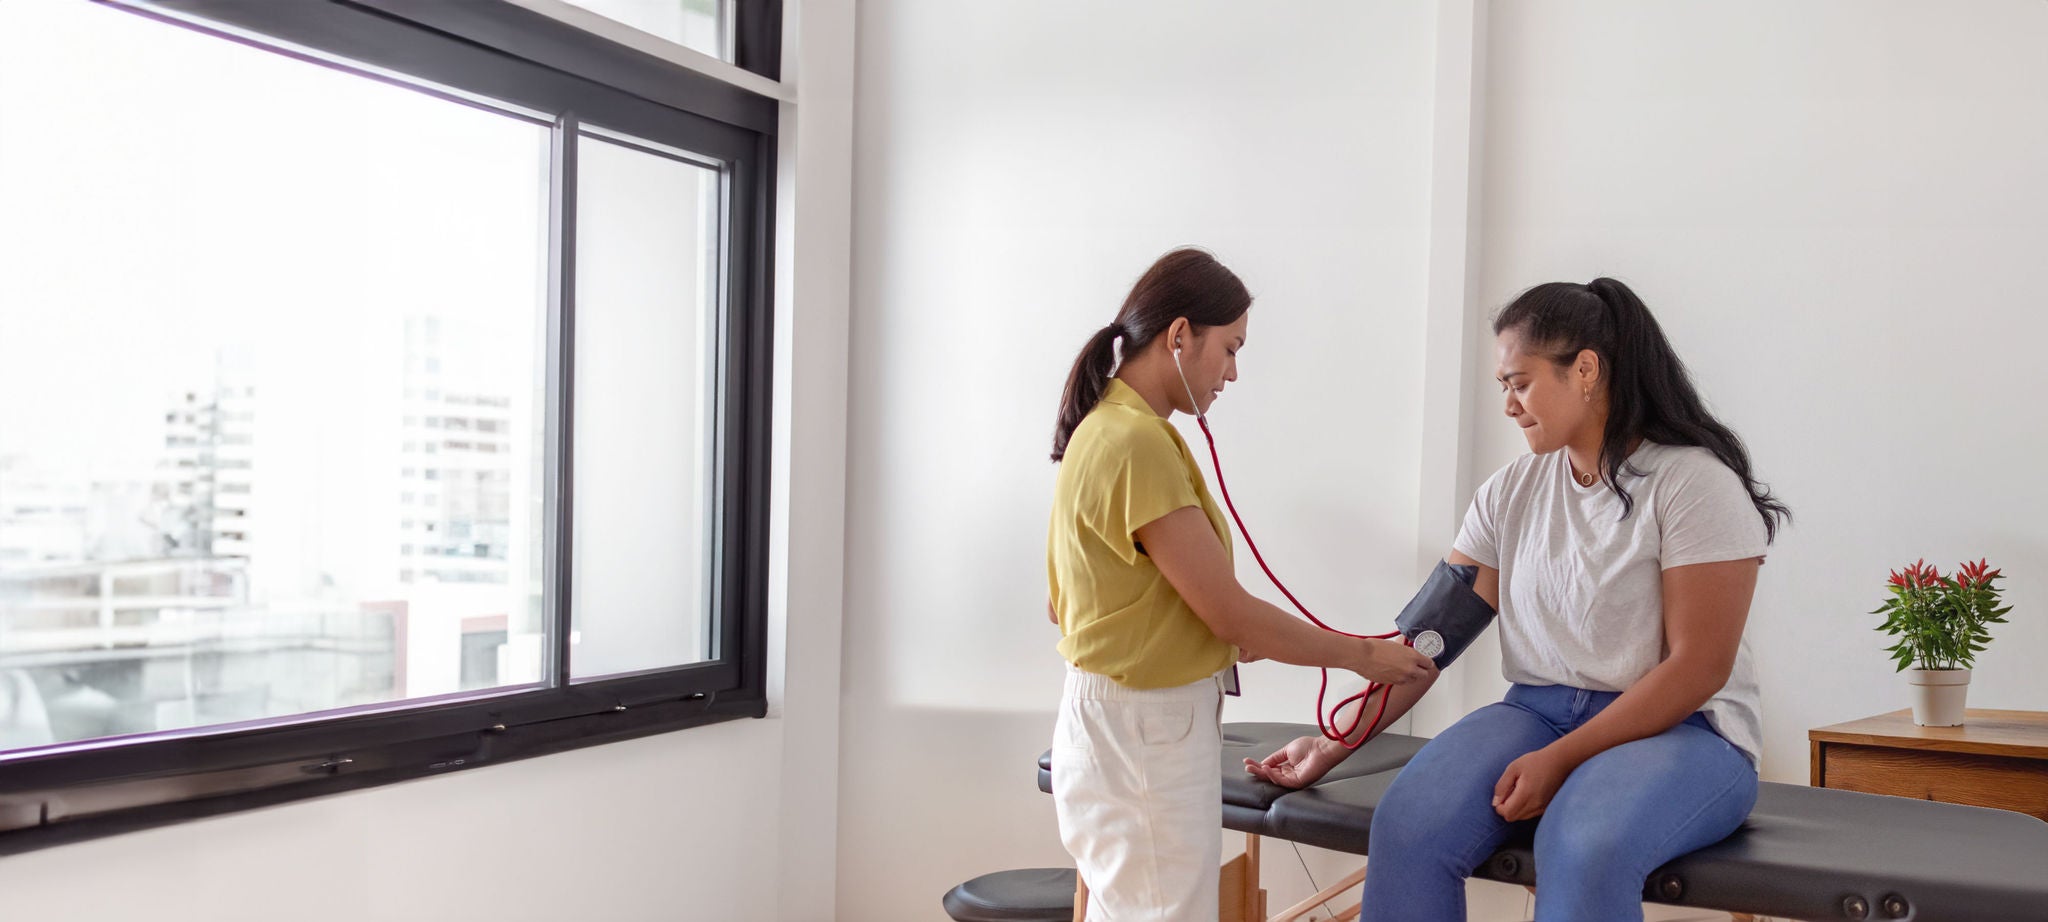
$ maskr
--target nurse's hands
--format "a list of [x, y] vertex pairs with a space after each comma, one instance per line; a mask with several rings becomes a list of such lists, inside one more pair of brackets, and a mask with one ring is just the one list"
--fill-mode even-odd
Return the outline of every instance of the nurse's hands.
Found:
[[1263, 780], [1292, 789], [1306, 788], [1316, 783], [1332, 768], [1344, 760], [1348, 753], [1341, 745], [1319, 736], [1303, 736], [1294, 740], [1281, 750], [1260, 761], [1244, 760], [1247, 772]]
[[1350, 668], [1369, 681], [1392, 686], [1404, 685], [1425, 679], [1435, 674], [1436, 668], [1432, 660], [1403, 643], [1387, 640], [1365, 639], [1357, 641], [1360, 645], [1358, 658]]
[[1526, 754], [1510, 763], [1497, 783], [1492, 802], [1493, 809], [1506, 821], [1515, 822], [1540, 816], [1576, 765], [1565, 755], [1552, 747], [1546, 747]]

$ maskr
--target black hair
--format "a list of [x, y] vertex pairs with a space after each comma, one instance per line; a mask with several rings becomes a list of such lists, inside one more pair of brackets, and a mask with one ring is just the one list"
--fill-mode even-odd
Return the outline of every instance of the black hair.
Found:
[[1136, 282], [1113, 321], [1096, 332], [1082, 348], [1073, 365], [1062, 395], [1050, 458], [1061, 461], [1072, 434], [1105, 394], [1115, 363], [1115, 342], [1121, 337], [1125, 356], [1137, 354], [1178, 318], [1186, 317], [1196, 329], [1233, 324], [1250, 308], [1252, 297], [1240, 279], [1206, 250], [1183, 246], [1160, 257]]
[[1599, 461], [1600, 477], [1623, 499], [1624, 517], [1633, 511], [1633, 498], [1617, 481], [1631, 445], [1639, 438], [1667, 445], [1704, 447], [1741, 478], [1773, 542], [1780, 524], [1790, 521], [1791, 511], [1754, 476], [1749, 454], [1740, 438], [1707, 410], [1683, 364], [1647, 307], [1624, 283], [1604, 276], [1588, 284], [1557, 282], [1539, 285], [1524, 292], [1498, 314], [1492, 326], [1496, 335], [1514, 329], [1531, 353], [1541, 355], [1561, 368], [1568, 368], [1583, 349], [1598, 354], [1610, 404]]

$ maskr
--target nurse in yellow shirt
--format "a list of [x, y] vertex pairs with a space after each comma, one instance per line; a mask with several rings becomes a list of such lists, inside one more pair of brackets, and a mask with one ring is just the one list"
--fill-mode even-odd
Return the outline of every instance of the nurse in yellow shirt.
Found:
[[1221, 674], [1242, 657], [1351, 670], [1370, 680], [1399, 685], [1434, 680], [1431, 660], [1402, 644], [1329, 634], [1247, 593], [1234, 578], [1229, 529], [1188, 447], [1168, 420], [1173, 412], [1202, 413], [1236, 375], [1236, 355], [1245, 343], [1251, 297], [1238, 277], [1205, 251], [1186, 247], [1164, 255], [1138, 280], [1113, 322], [1092, 337], [1074, 363], [1063, 397], [1051, 454], [1059, 469], [1048, 536], [1049, 609], [1063, 636], [1057, 648], [1069, 664], [1053, 745], [1053, 791], [1062, 838], [1091, 894], [1086, 918], [1095, 922], [1215, 920], [1219, 859]]

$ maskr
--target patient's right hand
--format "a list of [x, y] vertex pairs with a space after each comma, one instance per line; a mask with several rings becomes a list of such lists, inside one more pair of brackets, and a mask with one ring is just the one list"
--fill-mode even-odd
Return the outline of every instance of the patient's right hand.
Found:
[[1255, 776], [1275, 784], [1294, 789], [1305, 788], [1314, 784], [1349, 755], [1349, 751], [1339, 744], [1318, 736], [1303, 736], [1294, 740], [1281, 750], [1260, 761], [1245, 760], [1246, 770]]
[[1363, 646], [1362, 655], [1352, 669], [1367, 680], [1387, 685], [1404, 685], [1427, 678], [1436, 672], [1435, 664], [1431, 659], [1402, 642], [1372, 639], [1359, 641]]

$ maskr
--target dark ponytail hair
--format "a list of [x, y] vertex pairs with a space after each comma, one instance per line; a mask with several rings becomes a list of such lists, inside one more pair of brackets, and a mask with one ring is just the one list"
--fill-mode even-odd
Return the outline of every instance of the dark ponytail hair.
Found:
[[1500, 312], [1492, 325], [1496, 336], [1511, 329], [1519, 333], [1529, 351], [1567, 368], [1582, 350], [1591, 349], [1599, 356], [1610, 402], [1599, 463], [1601, 478], [1622, 498], [1625, 518], [1633, 509], [1633, 498], [1618, 482], [1631, 443], [1640, 438], [1667, 445], [1705, 447], [1742, 479], [1772, 541], [1781, 523], [1790, 520], [1791, 510], [1754, 477], [1749, 456], [1740, 438], [1706, 409], [1686, 369], [1653, 316], [1632, 290], [1618, 280], [1602, 277], [1586, 285], [1559, 282], [1539, 285], [1525, 292]]
[[1073, 432], [1103, 397], [1116, 364], [1116, 341], [1122, 339], [1125, 357], [1137, 355], [1178, 318], [1185, 317], [1197, 329], [1235, 323], [1251, 305], [1252, 297], [1239, 278], [1205, 250], [1185, 246], [1162, 255], [1135, 283], [1113, 322], [1097, 331], [1081, 350], [1074, 363], [1063, 392], [1052, 445], [1051, 460], [1061, 461]]

